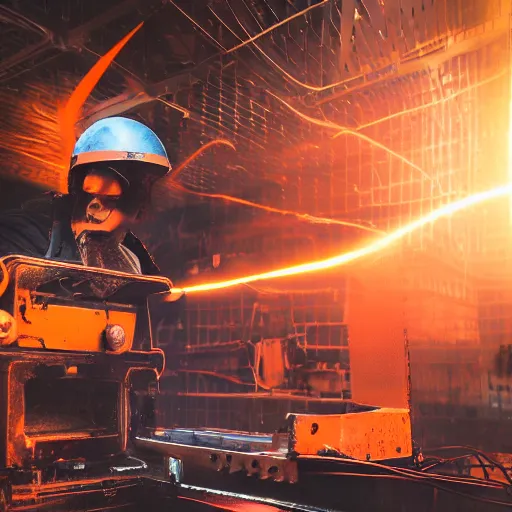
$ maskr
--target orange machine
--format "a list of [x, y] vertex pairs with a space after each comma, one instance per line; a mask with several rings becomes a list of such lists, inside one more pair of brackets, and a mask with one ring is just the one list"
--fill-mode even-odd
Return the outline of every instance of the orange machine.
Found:
[[164, 368], [164, 353], [152, 346], [148, 302], [151, 295], [168, 293], [173, 285], [168, 279], [133, 275], [27, 257], [9, 256], [0, 259], [0, 389], [2, 395], [0, 421], [0, 510], [22, 508], [55, 510], [64, 498], [77, 501], [80, 509], [94, 508], [97, 500], [108, 498], [111, 507], [116, 499], [125, 506], [142, 496], [143, 475], [147, 473], [147, 463], [130, 456], [131, 440], [139, 429], [151, 422], [152, 393]]

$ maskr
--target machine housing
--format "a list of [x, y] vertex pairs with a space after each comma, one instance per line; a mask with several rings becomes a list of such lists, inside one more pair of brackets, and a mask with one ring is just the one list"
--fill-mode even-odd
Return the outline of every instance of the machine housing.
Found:
[[152, 426], [154, 398], [164, 366], [164, 353], [152, 345], [148, 301], [151, 295], [168, 293], [173, 285], [168, 279], [135, 275], [28, 257], [10, 256], [1, 259], [3, 293], [0, 297], [0, 307], [3, 317], [0, 351], [0, 408], [0, 468], [3, 475], [3, 487], [0, 502], [10, 503], [11, 507], [55, 508], [64, 496], [79, 500], [81, 508], [87, 500], [93, 507], [95, 497], [111, 501], [117, 499], [125, 506], [142, 495], [139, 488], [144, 485], [143, 477], [147, 472], [147, 464], [131, 455], [131, 440], [143, 426]]

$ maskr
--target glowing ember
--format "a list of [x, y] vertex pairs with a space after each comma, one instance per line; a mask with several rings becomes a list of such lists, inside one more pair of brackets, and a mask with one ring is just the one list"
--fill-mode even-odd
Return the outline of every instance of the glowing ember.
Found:
[[359, 249], [351, 251], [323, 260], [315, 261], [253, 275], [249, 275], [242, 277], [219, 282], [201, 284], [172, 290], [177, 293], [191, 293], [223, 289], [242, 284], [313, 272], [328, 269], [346, 264], [379, 251], [389, 246], [394, 242], [430, 223], [485, 201], [512, 194], [512, 183], [504, 185], [487, 191], [474, 194], [444, 206], [422, 217], [376, 241]]

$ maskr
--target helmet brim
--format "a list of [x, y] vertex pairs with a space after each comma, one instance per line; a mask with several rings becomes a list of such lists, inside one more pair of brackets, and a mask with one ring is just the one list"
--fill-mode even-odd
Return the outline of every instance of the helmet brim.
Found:
[[70, 168], [70, 170], [78, 166], [89, 164], [112, 161], [135, 161], [143, 163], [148, 163], [157, 165], [163, 168], [162, 177], [172, 169], [167, 158], [163, 156], [150, 153], [131, 152], [119, 151], [91, 151], [77, 154], [73, 156]]
[[123, 159], [103, 161], [98, 161], [95, 157], [86, 163], [81, 160], [74, 163], [68, 174], [67, 187], [68, 193], [74, 193], [81, 189], [85, 177], [89, 172], [105, 170], [116, 173], [129, 188], [133, 183], [148, 179], [153, 183], [165, 177], [170, 172], [170, 165], [163, 166], [158, 164], [150, 163], [146, 160]]

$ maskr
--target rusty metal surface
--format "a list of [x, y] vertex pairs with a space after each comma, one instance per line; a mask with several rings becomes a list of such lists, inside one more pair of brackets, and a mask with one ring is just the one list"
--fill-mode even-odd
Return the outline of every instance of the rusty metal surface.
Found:
[[[1, 257], [2, 265], [11, 270], [11, 266], [26, 265], [26, 267], [39, 270], [41, 276], [35, 276], [35, 281], [31, 283], [33, 288], [45, 281], [45, 272], [51, 276], [52, 272], [56, 275], [55, 279], [61, 277], [67, 273], [79, 276], [82, 280], [107, 279], [122, 279], [124, 284], [135, 282], [153, 285], [153, 289], [150, 288], [150, 293], [161, 293], [167, 291], [172, 287], [172, 283], [169, 279], [164, 277], [142, 276], [97, 268], [89, 268], [81, 265], [70, 263], [23, 256], [11, 255]], [[133, 297], [137, 297], [144, 294], [142, 290], [137, 290], [133, 293]], [[2, 280], [9, 280], [9, 275], [2, 274]], [[29, 287], [29, 282], [24, 285]]]
[[406, 409], [379, 409], [375, 411], [341, 415], [330, 415], [292, 414], [288, 416], [290, 432], [290, 449], [302, 455], [316, 455], [320, 452], [331, 450], [342, 454], [347, 457], [362, 460], [386, 460], [411, 457], [413, 453], [410, 412]]
[[216, 510], [225, 510], [231, 512], [283, 512], [287, 511], [308, 512], [327, 512], [327, 509], [320, 507], [315, 507], [276, 499], [259, 497], [251, 495], [239, 493], [223, 491], [196, 486], [180, 485], [178, 498], [183, 504], [200, 503], [207, 505]]
[[273, 450], [273, 436], [261, 434], [244, 432], [238, 432], [234, 430], [217, 431], [205, 429], [159, 429], [152, 432], [153, 439], [177, 444], [215, 448], [219, 448], [225, 450], [233, 450], [241, 452], [265, 452]]
[[[138, 428], [135, 419], [144, 412], [144, 421], [151, 421], [147, 403], [151, 403], [150, 391], [163, 371], [165, 363], [163, 351], [152, 346], [147, 305], [148, 296], [169, 291], [172, 285], [168, 279], [144, 277], [107, 271], [34, 258], [10, 256], [2, 258], [3, 289], [0, 298], [2, 307], [11, 312], [21, 325], [17, 331], [18, 339], [0, 348], [0, 407], [2, 411], [0, 425], [0, 465], [12, 488], [12, 499], [16, 510], [65, 510], [79, 506], [92, 510], [105, 504], [132, 506], [144, 493], [143, 477], [147, 472], [147, 463], [127, 455], [131, 432]], [[109, 319], [125, 325], [128, 344], [125, 351], [108, 350], [102, 342], [102, 333]], [[89, 285], [94, 281], [115, 281], [117, 290], [109, 299], [115, 298], [111, 305], [90, 290], [78, 295], [80, 285]], [[31, 337], [43, 342], [30, 348], [25, 341]], [[38, 309], [34, 299], [37, 294], [45, 299]], [[117, 313], [125, 311], [131, 316], [124, 318]], [[23, 328], [24, 323], [31, 327], [30, 332]]]
[[208, 447], [181, 444], [142, 437], [137, 437], [135, 445], [138, 449], [156, 452], [166, 456], [182, 460], [186, 467], [190, 466], [217, 472], [226, 470], [230, 473], [236, 473], [243, 472], [249, 475], [253, 475], [262, 480], [271, 480], [277, 482], [297, 483], [299, 477], [296, 462], [287, 457], [286, 454], [275, 452], [244, 452]]

